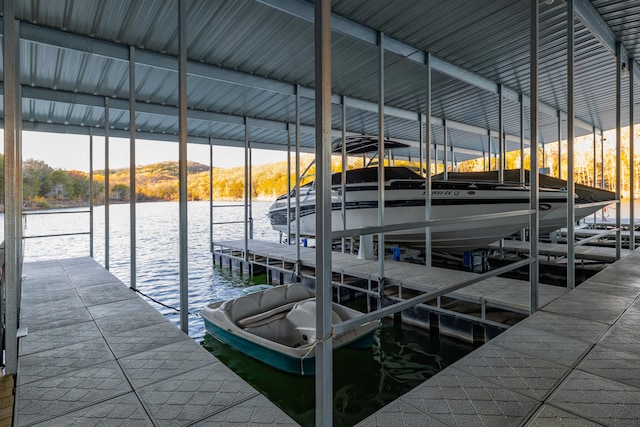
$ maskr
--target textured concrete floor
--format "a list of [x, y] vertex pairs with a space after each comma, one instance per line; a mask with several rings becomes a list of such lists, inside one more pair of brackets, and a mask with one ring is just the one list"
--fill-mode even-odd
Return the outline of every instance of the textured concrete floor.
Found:
[[367, 426], [587, 426], [593, 425], [640, 426], [640, 264], [640, 254], [636, 251], [596, 275], [576, 288], [550, 303], [537, 312], [358, 424], [362, 427]]
[[20, 340], [16, 395], [15, 426], [118, 425], [145, 426], [222, 425], [293, 426], [295, 422], [170, 322], [90, 257], [25, 264], [21, 318], [21, 326], [28, 326], [28, 335]]

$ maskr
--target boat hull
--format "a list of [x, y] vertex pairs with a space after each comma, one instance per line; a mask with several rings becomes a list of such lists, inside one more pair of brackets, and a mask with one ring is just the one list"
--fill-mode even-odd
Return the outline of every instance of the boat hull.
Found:
[[208, 333], [221, 342], [248, 356], [280, 370], [294, 374], [301, 375], [311, 375], [315, 373], [315, 354], [304, 359], [289, 354], [283, 353], [256, 343], [228, 331], [210, 322], [205, 319], [205, 327]]
[[[438, 250], [456, 252], [485, 247], [498, 240], [529, 226], [529, 215], [505, 216], [499, 214], [511, 211], [528, 210], [530, 205], [528, 188], [518, 186], [510, 186], [479, 189], [471, 184], [466, 188], [448, 190], [438, 189], [432, 191], [431, 206], [431, 219], [449, 219], [481, 215], [497, 215], [493, 218], [431, 226], [431, 248]], [[344, 215], [341, 196], [335, 190], [332, 199], [332, 231], [378, 226], [378, 190], [365, 190], [354, 187], [347, 189]], [[385, 191], [384, 225], [394, 225], [423, 222], [426, 216], [424, 190], [420, 188], [397, 189], [390, 186]], [[315, 236], [315, 193], [308, 189], [300, 204], [300, 236]], [[285, 234], [290, 226], [292, 234], [296, 233], [295, 208], [290, 208], [290, 224], [287, 223], [287, 208], [281, 197], [281, 203], [274, 203], [269, 212], [272, 228]], [[541, 221], [553, 212], [562, 215], [562, 207], [566, 207], [566, 192], [554, 190], [542, 192], [539, 208]], [[385, 240], [389, 242], [424, 245], [425, 239], [425, 228], [385, 232]]]
[[[576, 222], [599, 211], [608, 203], [615, 203], [616, 194], [610, 191], [576, 183], [574, 185], [576, 194], [574, 216]], [[562, 228], [567, 227], [567, 217], [566, 206], [562, 206], [550, 212], [541, 214], [539, 228], [541, 236]], [[454, 181], [458, 180], [466, 182], [470, 180], [477, 182], [496, 182], [498, 178], [498, 171], [488, 171], [484, 172], [468, 172], [448, 173], [448, 179]], [[540, 188], [549, 189], [565, 189], [569, 186], [566, 180], [542, 174], [538, 174], [538, 184]], [[503, 175], [504, 182], [510, 183], [521, 182], [523, 173], [519, 170], [504, 170]], [[530, 176], [529, 170], [524, 170], [524, 182], [529, 184]], [[440, 174], [433, 179], [440, 179], [444, 176]]]

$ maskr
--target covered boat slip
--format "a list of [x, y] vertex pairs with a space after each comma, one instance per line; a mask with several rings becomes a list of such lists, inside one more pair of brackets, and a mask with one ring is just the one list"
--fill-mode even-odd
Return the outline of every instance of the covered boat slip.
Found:
[[637, 425], [640, 415], [640, 333], [637, 324], [640, 317], [640, 253], [634, 251], [552, 302], [500, 335], [361, 422], [357, 426], [416, 425], [521, 425], [529, 426], [550, 425]]
[[[495, 276], [473, 283], [481, 278], [479, 274], [465, 271], [447, 269], [385, 259], [385, 268], [384, 287], [379, 286], [378, 260], [359, 259], [356, 255], [333, 251], [331, 255], [334, 287], [361, 291], [374, 298], [386, 297], [397, 301], [401, 301], [419, 294], [427, 294], [444, 291], [465, 282], [470, 282], [469, 285], [444, 293], [446, 298], [473, 303], [479, 305], [478, 317], [446, 310], [440, 306], [440, 298], [434, 296], [437, 306], [428, 306], [430, 310], [504, 329], [508, 326], [502, 325], [485, 316], [487, 308], [495, 308], [511, 312], [525, 314], [529, 313], [530, 295], [529, 282]], [[232, 265], [247, 272], [265, 269], [273, 281], [286, 281], [295, 275], [295, 269], [297, 264], [302, 278], [315, 279], [316, 257], [314, 248], [301, 246], [299, 262], [296, 262], [296, 247], [265, 241], [250, 239], [248, 243], [248, 254], [244, 256], [244, 240], [224, 241], [216, 242], [214, 248], [214, 257], [216, 264], [227, 266]], [[555, 286], [540, 284], [539, 289], [540, 304], [547, 304], [567, 292], [566, 288]]]
[[186, 425], [199, 422], [205, 425], [223, 425], [236, 422], [245, 425], [271, 425], [292, 426], [297, 424], [272, 403], [246, 383], [205, 349], [171, 323], [161, 314], [90, 257], [28, 263], [24, 267], [21, 324], [29, 333], [20, 339], [14, 421], [15, 426], [42, 425], [120, 425], [153, 426]]
[[[411, 148], [403, 157], [431, 166], [455, 169], [461, 161], [480, 158], [491, 169], [492, 158], [502, 180], [507, 152], [519, 150], [522, 161], [527, 147], [534, 172], [540, 167], [538, 146], [558, 142], [558, 174], [562, 175], [560, 156], [564, 130], [567, 143], [568, 191], [574, 192], [575, 137], [593, 137], [593, 182], [598, 182], [596, 147], [601, 146], [600, 178], [604, 187], [604, 130], [616, 129], [614, 161], [608, 183], [616, 192], [618, 229], [625, 171], [622, 165], [622, 128], [627, 124], [633, 130], [639, 97], [634, 98], [640, 48], [638, 12], [640, 0], [418, 1], [245, 0], [241, 1], [91, 0], [83, 1], [3, 1], [3, 114], [5, 170], [5, 245], [6, 323], [3, 337], [7, 373], [18, 372], [18, 330], [22, 330], [20, 311], [29, 309], [22, 297], [22, 130], [84, 134], [93, 152], [94, 136], [104, 142], [104, 171], [109, 171], [109, 137], [129, 138], [129, 171], [136, 168], [136, 142], [141, 139], [178, 142], [179, 155], [181, 328], [188, 331], [187, 307], [188, 297], [187, 143], [208, 145], [213, 170], [213, 145], [245, 148], [245, 203], [250, 204], [251, 150], [258, 148], [317, 153], [320, 198], [317, 208], [320, 224], [329, 225], [331, 212], [329, 160], [331, 140], [353, 134], [375, 134], [410, 141]], [[332, 281], [331, 229], [321, 231], [313, 264], [319, 285], [321, 336], [328, 336]], [[590, 379], [578, 377], [561, 403], [537, 396], [537, 404], [505, 399], [505, 414], [514, 406], [523, 410], [506, 421], [527, 422], [542, 403], [557, 405], [542, 414], [560, 423], [564, 411], [587, 413], [599, 406], [571, 407], [564, 405], [578, 389], [589, 390]], [[529, 312], [536, 313], [544, 301], [539, 294], [538, 197], [540, 186], [535, 172], [531, 175]], [[316, 394], [316, 424], [332, 424], [331, 340], [320, 344]], [[424, 424], [425, 411], [440, 407], [433, 401], [426, 410], [424, 388], [416, 392], [424, 400], [401, 401], [395, 414], [369, 423]], [[592, 317], [574, 330], [581, 333], [617, 303], [607, 294], [581, 306], [582, 285], [574, 303], [558, 308], [565, 317], [578, 307]], [[130, 242], [131, 288], [136, 287], [136, 173], [130, 173]], [[482, 419], [448, 418], [444, 408], [433, 423], [505, 424], [504, 417], [496, 420], [491, 406]], [[637, 419], [637, 393], [614, 387], [632, 403], [609, 411], [620, 418]], [[574, 225], [568, 221], [567, 288], [575, 287]], [[360, 265], [366, 283], [377, 283], [377, 276], [389, 277], [382, 259], [376, 265]], [[109, 175], [105, 175], [105, 267], [109, 269]], [[379, 243], [384, 241], [384, 191], [379, 194]], [[469, 279], [461, 279], [453, 285], [423, 295], [459, 292]], [[634, 200], [636, 168], [629, 168], [630, 200]], [[625, 342], [637, 343], [636, 330], [623, 330]], [[504, 333], [503, 348], [522, 349]], [[572, 218], [578, 208], [568, 196], [567, 217]], [[162, 412], [141, 403], [149, 418]], [[295, 256], [293, 271], [301, 274], [302, 260]], [[440, 399], [441, 406], [454, 407], [447, 394]], [[609, 396], [597, 395], [591, 402], [610, 402]], [[245, 248], [250, 221], [245, 209]], [[634, 242], [633, 203], [629, 241]], [[547, 347], [546, 340], [535, 341], [538, 351]], [[561, 360], [571, 360], [571, 351], [561, 351]], [[619, 231], [615, 258], [621, 257]], [[458, 386], [464, 382], [462, 373], [453, 382]], [[597, 341], [598, 333], [590, 337], [589, 348]], [[634, 164], [633, 136], [629, 162]], [[573, 377], [566, 373], [559, 375], [569, 383]], [[548, 313], [532, 315], [532, 322]], [[345, 264], [346, 273], [357, 271]], [[367, 289], [379, 293], [389, 288]], [[474, 411], [485, 406], [474, 402]], [[401, 286], [408, 290], [408, 277]]]

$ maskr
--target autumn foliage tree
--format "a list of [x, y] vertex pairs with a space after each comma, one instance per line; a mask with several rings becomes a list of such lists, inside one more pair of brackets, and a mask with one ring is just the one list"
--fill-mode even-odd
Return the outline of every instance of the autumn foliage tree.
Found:
[[[45, 207], [54, 202], [59, 205], [89, 203], [89, 177], [85, 172], [54, 169], [41, 160], [28, 159], [23, 162], [23, 181], [24, 199], [30, 207]], [[574, 147], [574, 175], [576, 182], [592, 186], [603, 186], [609, 190], [615, 190], [616, 172], [615, 131], [605, 132], [604, 148], [597, 137], [595, 154], [592, 136], [577, 138]], [[213, 200], [243, 200], [245, 192], [245, 167], [223, 168], [214, 168], [194, 162], [187, 162], [187, 196], [189, 200], [209, 200], [211, 190]], [[136, 168], [136, 200], [143, 201], [162, 200], [171, 201], [178, 200], [178, 162], [161, 162]], [[296, 184], [293, 156], [290, 171], [286, 161], [264, 165], [252, 165], [251, 170], [251, 195], [253, 199], [272, 200]], [[560, 170], [564, 180], [567, 175], [567, 141], [551, 143], [538, 150], [539, 167], [548, 167], [551, 175], [558, 176]], [[110, 190], [110, 200], [127, 202], [130, 198], [130, 180], [128, 167], [109, 171]], [[629, 128], [622, 128], [621, 164], [622, 192], [629, 194], [629, 173], [632, 168], [640, 178], [640, 159], [634, 159], [634, 164], [630, 165]], [[478, 158], [456, 164], [457, 171], [480, 171], [486, 168], [494, 170], [498, 167], [495, 158]], [[506, 169], [519, 168], [521, 163], [528, 169], [530, 162], [528, 148], [522, 160], [519, 150], [506, 154]], [[104, 202], [105, 171], [96, 171], [94, 175], [94, 204]], [[341, 158], [334, 155], [331, 166], [333, 173], [341, 170]], [[349, 168], [362, 167], [363, 159], [359, 157], [349, 158]], [[314, 179], [315, 169], [313, 165], [301, 181], [302, 185]], [[304, 170], [313, 160], [312, 156], [302, 155], [300, 169]], [[417, 168], [418, 164], [415, 160], [411, 162], [396, 159], [395, 164]], [[435, 174], [443, 171], [443, 165], [432, 165], [431, 172]], [[3, 176], [4, 156], [0, 155], [0, 180]], [[640, 134], [640, 127], [636, 127], [636, 139]], [[0, 186], [0, 192], [4, 192], [4, 186]], [[636, 178], [635, 187], [640, 187]]]

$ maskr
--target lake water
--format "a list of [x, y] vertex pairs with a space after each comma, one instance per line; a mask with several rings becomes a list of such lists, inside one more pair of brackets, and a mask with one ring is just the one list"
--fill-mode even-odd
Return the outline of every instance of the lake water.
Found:
[[[368, 350], [339, 349], [334, 354], [334, 425], [353, 425], [468, 353], [473, 347], [450, 339], [433, 337], [424, 331], [385, 320], [376, 334], [372, 348]], [[136, 204], [137, 240], [137, 289], [170, 307], [179, 307], [179, 218], [177, 201]], [[228, 366], [302, 425], [314, 425], [314, 379], [284, 373], [245, 356], [218, 342], [205, 333], [203, 320], [195, 314], [189, 317], [189, 334]], [[265, 277], [257, 277], [252, 281], [238, 272], [212, 266], [212, 257], [209, 251], [209, 202], [188, 202], [189, 253], [189, 312], [196, 314], [209, 302], [234, 298], [247, 286], [264, 281]], [[110, 205], [110, 271], [126, 284], [130, 283], [129, 205]], [[25, 239], [25, 262], [89, 255], [89, 235]], [[25, 236], [88, 232], [89, 216], [85, 209], [67, 209], [44, 215], [29, 215], [26, 220]], [[269, 202], [255, 202], [253, 209], [255, 239], [278, 241], [278, 233], [272, 230], [266, 216]], [[104, 207], [96, 207], [94, 214], [94, 258], [104, 266]], [[219, 203], [213, 210], [216, 222], [244, 220], [243, 204], [232, 207], [221, 207]], [[238, 239], [243, 237], [243, 223], [215, 227], [214, 240]], [[174, 323], [179, 325], [179, 314], [175, 311], [149, 301], [155, 307]]]

